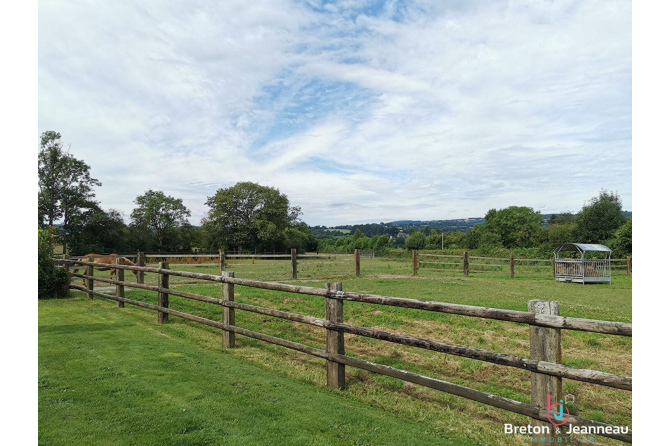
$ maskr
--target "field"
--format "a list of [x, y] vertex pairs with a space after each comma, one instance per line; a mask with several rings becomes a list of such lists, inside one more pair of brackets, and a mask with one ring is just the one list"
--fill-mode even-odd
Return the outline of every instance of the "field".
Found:
[[[319, 271], [307, 272], [299, 266], [299, 280], [290, 280], [290, 262], [256, 260], [251, 266], [228, 264], [238, 277], [263, 278], [263, 271], [287, 271], [284, 277], [268, 277], [274, 280], [323, 287], [326, 281], [342, 281], [344, 290], [402, 297], [527, 311], [527, 301], [533, 299], [558, 300], [564, 316], [631, 322], [632, 308], [632, 278], [624, 274], [615, 273], [611, 285], [584, 285], [557, 283], [547, 274], [519, 274], [512, 280], [505, 274], [474, 274], [470, 276], [421, 271], [418, 277], [411, 277], [411, 264], [405, 259], [364, 258], [361, 263], [362, 277], [353, 277], [353, 265], [322, 265]], [[503, 435], [503, 423], [528, 424], [528, 418], [411, 384], [347, 367], [347, 391], [335, 392], [336, 398], [379, 411], [390, 420], [406, 420], [408, 428], [416, 422], [437, 439], [455, 439], [461, 445], [465, 437], [477, 444], [527, 444], [527, 438]], [[216, 355], [256, 367], [272, 376], [331, 394], [325, 387], [325, 368], [322, 360], [239, 336], [238, 348], [221, 353], [221, 332], [172, 317], [168, 325], [158, 326], [155, 312], [128, 306], [118, 310], [112, 301], [86, 300], [81, 293], [74, 293], [70, 311], [83, 307], [98, 314], [104, 327], [106, 319], [135, 324], [154, 334], [170, 339], [191, 354]], [[527, 357], [529, 353], [528, 327], [520, 324], [349, 302], [344, 303], [344, 320], [348, 323]], [[529, 403], [530, 372], [354, 336], [345, 335], [347, 354], [415, 372]], [[563, 331], [563, 364], [632, 376], [631, 338]], [[574, 395], [574, 403], [568, 405], [572, 414], [617, 425], [631, 425], [632, 393], [565, 379], [564, 393]], [[235, 290], [236, 301], [319, 317], [325, 312], [323, 298], [275, 292], [237, 286]], [[318, 328], [238, 311], [236, 317], [238, 326], [322, 348], [325, 343], [324, 331]], [[170, 307], [217, 320], [221, 319], [221, 309], [213, 305], [170, 296]], [[215, 297], [221, 294], [221, 287], [171, 277], [171, 287]], [[126, 288], [127, 298], [156, 302], [156, 293]], [[174, 269], [216, 273], [217, 267], [173, 266]], [[116, 360], [132, 366], [134, 359], [125, 357], [121, 347], [110, 346], [116, 352]], [[359, 444], [407, 444], [366, 439]], [[143, 366], [132, 374], [148, 386], [142, 373]], [[597, 437], [595, 444], [614, 444], [618, 442]], [[156, 284], [157, 278], [148, 273], [145, 283]], [[251, 405], [257, 397], [248, 394]], [[364, 433], [352, 429], [353, 436]], [[107, 353], [97, 355], [106, 361]], [[358, 444], [343, 441], [333, 444]], [[48, 302], [58, 307], [64, 303]], [[143, 343], [137, 340], [134, 348]]]

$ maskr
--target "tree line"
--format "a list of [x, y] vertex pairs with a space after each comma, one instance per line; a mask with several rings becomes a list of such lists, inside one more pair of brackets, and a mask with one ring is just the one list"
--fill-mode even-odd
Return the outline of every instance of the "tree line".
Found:
[[[632, 218], [627, 218], [622, 209], [621, 200], [617, 193], [604, 190], [586, 202], [580, 212], [555, 214], [547, 219], [532, 208], [520, 206], [489, 210], [484, 218], [468, 229], [443, 231], [450, 226], [448, 221], [437, 222], [436, 227], [420, 226], [418, 222], [408, 221], [402, 226], [386, 223], [328, 228], [321, 226], [311, 227], [300, 220], [301, 207], [291, 205], [288, 198], [277, 189], [250, 182], [240, 182], [228, 188], [218, 190], [203, 203], [210, 208], [198, 227], [186, 220], [192, 215], [181, 199], [167, 195], [163, 191], [151, 189], [136, 197], [128, 225], [119, 209], [102, 209], [95, 195], [95, 189], [103, 184], [91, 176], [90, 166], [64, 149], [60, 133], [47, 131], [41, 135], [38, 159], [38, 204], [39, 228], [48, 230], [63, 246], [64, 252], [76, 254], [144, 251], [149, 252], [216, 252], [220, 249], [245, 252], [284, 252], [289, 250], [351, 253], [356, 249], [382, 254], [392, 249], [476, 249], [486, 255], [521, 249], [532, 249], [541, 254], [548, 254], [558, 245], [568, 242], [601, 243], [611, 247], [619, 257], [632, 254]], [[350, 235], [342, 234], [353, 229]]]
[[126, 224], [123, 213], [115, 209], [103, 209], [95, 198], [95, 188], [103, 186], [101, 182], [91, 176], [90, 166], [64, 149], [60, 132], [46, 131], [41, 135], [38, 159], [38, 225], [40, 229], [49, 230], [53, 238], [63, 245], [63, 251], [74, 254], [146, 251], [173, 252], [191, 252], [196, 251], [215, 252], [220, 249], [250, 252], [285, 251], [294, 248], [304, 251], [318, 248], [316, 238], [305, 222], [300, 221], [301, 209], [297, 206], [291, 206], [287, 197], [276, 189], [249, 182], [241, 182], [231, 187], [219, 190], [204, 202], [210, 209], [200, 226], [191, 225], [187, 219], [192, 214], [180, 198], [170, 196], [159, 190], [148, 190], [134, 199], [135, 206], [130, 215], [130, 223]]
[[[531, 250], [538, 255], [548, 255], [562, 243], [574, 242], [603, 244], [613, 249], [614, 255], [622, 257], [632, 254], [632, 221], [622, 209], [621, 199], [617, 193], [603, 190], [598, 195], [588, 200], [577, 214], [568, 213], [552, 214], [548, 219], [530, 207], [512, 206], [502, 209], [490, 209], [481, 223], [477, 223], [468, 230], [456, 230], [440, 231], [427, 225], [417, 229], [415, 222], [407, 233], [404, 228], [389, 224], [350, 226], [355, 229], [353, 235], [337, 236], [323, 227], [320, 231], [319, 251], [350, 253], [355, 249], [372, 250], [382, 253], [393, 248], [440, 250], [476, 250], [485, 255], [497, 255], [514, 250]], [[367, 230], [372, 230], [373, 236], [366, 235]]]

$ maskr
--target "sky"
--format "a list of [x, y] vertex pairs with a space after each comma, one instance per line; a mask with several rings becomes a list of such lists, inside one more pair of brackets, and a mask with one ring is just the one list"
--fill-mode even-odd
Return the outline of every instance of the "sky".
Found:
[[45, 1], [38, 2], [38, 132], [57, 130], [71, 154], [91, 165], [91, 175], [103, 183], [95, 192], [102, 208], [131, 213], [135, 198], [151, 188], [183, 200], [195, 225], [207, 214], [206, 199], [242, 180], [276, 188], [303, 211], [302, 220], [311, 225], [333, 225], [402, 220], [433, 220], [481, 217], [490, 209], [525, 205], [543, 213], [576, 212], [603, 189], [619, 193], [625, 210], [632, 210], [632, 1], [340, 1], [216, 1], [117, 2]]

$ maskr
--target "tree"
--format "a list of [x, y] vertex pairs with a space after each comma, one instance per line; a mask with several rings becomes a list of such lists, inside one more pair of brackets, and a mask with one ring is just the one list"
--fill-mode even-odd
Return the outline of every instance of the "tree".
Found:
[[190, 211], [184, 206], [182, 200], [166, 195], [161, 191], [148, 190], [142, 195], [137, 197], [134, 202], [138, 207], [133, 210], [131, 214], [132, 224], [140, 228], [148, 229], [154, 232], [157, 247], [159, 251], [163, 250], [168, 237], [176, 234], [174, 233], [179, 226], [187, 223], [186, 218], [191, 215]]
[[195, 248], [199, 248], [202, 244], [202, 231], [200, 227], [196, 227], [192, 225], [188, 222], [183, 223], [178, 231], [178, 251], [185, 252], [191, 252]]
[[[318, 242], [314, 233], [306, 223], [301, 221], [293, 221], [291, 227], [287, 232], [288, 235], [286, 245], [289, 248], [297, 248], [300, 252], [313, 251], [318, 248]], [[301, 244], [296, 244], [292, 242], [291, 235], [292, 233], [295, 237], [298, 232], [303, 235], [298, 235]]]
[[438, 233], [436, 229], [431, 229], [430, 234], [427, 235], [426, 244], [425, 249], [438, 250], [442, 248], [443, 235], [442, 233]]
[[389, 249], [390, 243], [390, 236], [385, 234], [381, 234], [373, 237], [372, 240], [372, 245], [374, 253], [379, 255], [387, 253]]
[[499, 250], [504, 247], [503, 246], [502, 240], [500, 235], [496, 233], [488, 231], [484, 231], [481, 236], [479, 242], [478, 248], [482, 254], [487, 255], [493, 255]]
[[424, 232], [418, 231], [413, 233], [406, 239], [405, 244], [405, 248], [412, 250], [417, 250], [422, 249], [426, 246], [426, 242], [427, 238]]
[[67, 271], [56, 268], [52, 259], [53, 255], [53, 244], [52, 235], [48, 230], [38, 229], [38, 299], [57, 297], [66, 297], [69, 289], [70, 277]]
[[477, 223], [467, 232], [466, 243], [466, 247], [469, 249], [476, 249], [479, 247], [483, 232], [484, 232], [482, 225]]
[[615, 192], [608, 192], [602, 189], [598, 196], [590, 199], [583, 207], [576, 219], [577, 227], [577, 235], [580, 242], [587, 243], [599, 243], [604, 242], [612, 238], [619, 227], [626, 221], [626, 217], [622, 213], [622, 207], [619, 195]]
[[632, 254], [632, 218], [630, 218], [615, 232], [614, 239], [612, 246], [613, 251], [615, 256], [619, 257], [623, 257]]
[[575, 215], [569, 212], [564, 212], [557, 214], [552, 214], [548, 221], [548, 225], [550, 226], [554, 225], [567, 224], [573, 223], [577, 217]]
[[556, 247], [564, 243], [574, 242], [576, 239], [577, 227], [577, 223], [561, 223], [559, 224], [550, 224], [547, 229], [548, 242], [551, 247]]
[[444, 233], [444, 247], [449, 249], [466, 248], [468, 247], [468, 233], [461, 231], [456, 231], [452, 230]]
[[118, 210], [112, 209], [105, 211], [96, 206], [96, 207], [83, 213], [81, 220], [81, 224], [73, 228], [71, 233], [72, 237], [72, 242], [71, 247], [72, 251], [80, 254], [89, 253], [106, 253], [124, 251], [134, 248], [128, 245], [128, 228], [123, 219], [122, 213]]
[[503, 246], [509, 249], [517, 247], [531, 247], [537, 244], [542, 232], [543, 218], [539, 211], [534, 211], [529, 207], [511, 206], [500, 210], [492, 209], [485, 215], [484, 230], [499, 235]]
[[40, 137], [40, 151], [38, 155], [38, 210], [40, 226], [44, 225], [45, 218], [49, 227], [53, 226], [55, 222], [62, 219], [64, 242], [64, 253], [67, 249], [68, 243], [71, 239], [70, 230], [78, 223], [84, 209], [93, 209], [97, 204], [94, 200], [95, 196], [93, 186], [101, 186], [101, 182], [90, 176], [90, 167], [84, 161], [76, 159], [62, 148], [61, 134], [53, 131], [46, 131]]
[[240, 182], [228, 189], [219, 189], [214, 196], [208, 198], [205, 204], [210, 207], [207, 216], [203, 221], [203, 225], [213, 232], [213, 238], [220, 248], [257, 251], [282, 249], [287, 242], [286, 231], [297, 221], [301, 211], [300, 207], [290, 205], [288, 198], [277, 189], [250, 182]]

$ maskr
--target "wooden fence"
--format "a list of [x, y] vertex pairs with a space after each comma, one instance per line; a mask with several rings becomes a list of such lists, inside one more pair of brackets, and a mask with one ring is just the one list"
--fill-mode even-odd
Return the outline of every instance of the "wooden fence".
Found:
[[[513, 279], [517, 273], [528, 274], [544, 274], [554, 276], [554, 259], [519, 259], [510, 254], [509, 258], [493, 257], [470, 256], [466, 250], [463, 255], [443, 255], [424, 253], [414, 250], [412, 254], [412, 275], [417, 275], [420, 270], [442, 272], [448, 272], [461, 273], [466, 276], [472, 273], [498, 273], [508, 274]], [[632, 274], [632, 259], [629, 257], [625, 259], [610, 259], [611, 271], [625, 271], [628, 275]]]
[[[146, 254], [142, 252], [135, 254], [121, 254], [117, 256], [127, 258], [135, 262], [139, 266], [156, 266], [162, 261], [169, 262], [173, 266], [206, 267], [218, 266], [223, 271], [235, 271], [237, 275], [251, 278], [255, 276], [261, 276], [265, 279], [283, 280], [284, 279], [311, 278], [327, 276], [349, 276], [354, 275], [358, 278], [361, 274], [361, 257], [368, 258], [374, 258], [373, 253], [361, 253], [358, 249], [352, 254], [297, 254], [296, 250], [292, 249], [290, 254], [241, 254], [222, 251], [218, 254]], [[144, 283], [144, 272], [138, 271], [138, 283]], [[86, 258], [73, 256], [71, 260], [86, 260]], [[66, 255], [62, 259], [69, 259]], [[110, 255], [101, 255], [102, 258]]]
[[[628, 391], [632, 391], [632, 378], [599, 371], [561, 365], [561, 330], [572, 330], [632, 337], [632, 324], [560, 316], [558, 302], [530, 300], [527, 311], [508, 310], [359, 293], [343, 291], [341, 283], [327, 283], [325, 288], [320, 288], [236, 278], [230, 270], [217, 275], [171, 270], [167, 262], [161, 262], [158, 268], [123, 265], [117, 260], [117, 280], [94, 277], [93, 261], [55, 260], [66, 268], [74, 265], [87, 266], [86, 274], [71, 273], [73, 277], [84, 279], [86, 286], [72, 284], [71, 288], [87, 292], [90, 298], [96, 296], [116, 301], [119, 307], [130, 304], [157, 311], [159, 323], [166, 323], [170, 315], [221, 329], [224, 348], [235, 347], [235, 335], [242, 335], [318, 357], [326, 360], [326, 382], [329, 387], [345, 388], [345, 367], [350, 366], [389, 376], [533, 418], [534, 423], [547, 423], [550, 419], [547, 410], [547, 393], [554, 402], [562, 399], [562, 379], [566, 378]], [[520, 323], [529, 325], [530, 354], [527, 358], [359, 326], [344, 323], [344, 301], [360, 302]], [[419, 374], [345, 355], [344, 332], [404, 345], [531, 371], [531, 404], [525, 403]], [[235, 322], [235, 311], [246, 311], [319, 327], [326, 330], [325, 350], [239, 327]], [[325, 319], [241, 303], [235, 301], [235, 286], [249, 287], [314, 296], [324, 298]], [[221, 322], [170, 309], [169, 296], [176, 296], [221, 306]], [[170, 289], [170, 277], [182, 277], [219, 283], [222, 287], [222, 299]], [[622, 432], [616, 427], [602, 422], [569, 416], [570, 425], [594, 427], [601, 435], [632, 443], [632, 431]], [[123, 281], [126, 270], [159, 274], [158, 286]], [[158, 293], [157, 304], [125, 298], [125, 287], [154, 291]], [[117, 286], [115, 296], [94, 290], [94, 280]]]

